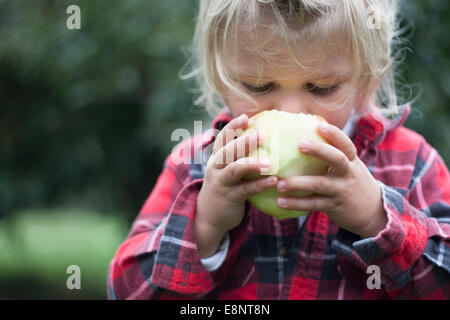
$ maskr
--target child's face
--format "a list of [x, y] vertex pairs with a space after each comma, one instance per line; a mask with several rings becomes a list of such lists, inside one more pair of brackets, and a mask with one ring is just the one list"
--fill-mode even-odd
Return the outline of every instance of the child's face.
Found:
[[322, 116], [330, 123], [342, 129], [350, 116], [354, 107], [356, 112], [361, 107], [357, 105], [358, 97], [354, 83], [351, 56], [346, 47], [335, 42], [297, 49], [296, 52], [296, 59], [303, 67], [299, 66], [288, 53], [277, 56], [278, 66], [262, 63], [258, 67], [258, 61], [252, 53], [242, 50], [238, 57], [238, 69], [240, 73], [236, 78], [242, 89], [250, 95], [258, 104], [257, 106], [226, 89], [221, 93], [234, 118], [244, 113], [251, 116], [264, 110], [273, 109], [295, 113], [310, 113]]

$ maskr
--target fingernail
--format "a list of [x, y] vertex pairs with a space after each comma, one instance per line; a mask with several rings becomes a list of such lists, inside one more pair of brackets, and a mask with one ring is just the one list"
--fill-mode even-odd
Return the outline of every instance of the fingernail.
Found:
[[273, 176], [269, 177], [265, 179], [265, 184], [268, 185], [272, 185], [276, 180], [277, 179]]
[[259, 159], [259, 165], [262, 167], [269, 167], [270, 165], [270, 161], [271, 160], [267, 159], [262, 158], [264, 159]]
[[319, 124], [319, 129], [320, 127], [321, 131], [325, 132], [329, 130], [329, 124], [323, 121], [322, 120]]
[[268, 175], [272, 172], [271, 171], [269, 166], [265, 167], [264, 166], [260, 166], [260, 174], [263, 175]]
[[281, 181], [279, 183], [278, 181], [277, 188], [278, 190], [282, 192], [284, 192], [285, 191], [287, 186], [286, 183], [287, 182]]
[[245, 114], [241, 114], [243, 115], [239, 116], [238, 121], [240, 125], [241, 123], [241, 125], [245, 123], [246, 121], [247, 116]]
[[278, 202], [279, 206], [284, 207], [288, 206], [287, 205], [287, 200], [283, 198], [278, 198]]
[[310, 142], [307, 140], [302, 140], [298, 143], [300, 144], [298, 145], [300, 149], [306, 150], [309, 149], [310, 145]]

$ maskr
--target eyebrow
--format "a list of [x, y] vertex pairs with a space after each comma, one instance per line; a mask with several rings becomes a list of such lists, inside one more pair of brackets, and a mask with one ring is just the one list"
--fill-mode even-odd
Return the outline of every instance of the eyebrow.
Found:
[[329, 74], [321, 76], [317, 78], [314, 78], [314, 81], [328, 80], [329, 79], [338, 82], [344, 81], [350, 78], [351, 77], [351, 73], [349, 72], [347, 73], [337, 75], [333, 75]]
[[[350, 77], [352, 73], [351, 70], [344, 72], [341, 70], [336, 70], [334, 71], [329, 71], [321, 73], [320, 72], [308, 74], [307, 77], [309, 76], [315, 80], [315, 81], [319, 80], [330, 79], [344, 80]], [[249, 74], [238, 74], [236, 78], [242, 81], [248, 80], [253, 81], [251, 80], [262, 81], [271, 81], [283, 79], [288, 79], [277, 76], [278, 77], [256, 76]]]

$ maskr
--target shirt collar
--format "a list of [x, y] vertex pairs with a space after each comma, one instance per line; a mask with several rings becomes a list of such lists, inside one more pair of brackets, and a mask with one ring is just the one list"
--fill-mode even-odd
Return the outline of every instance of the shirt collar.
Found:
[[410, 106], [406, 104], [402, 109], [400, 113], [393, 119], [389, 119], [383, 116], [378, 109], [372, 108], [368, 111], [362, 116], [358, 119], [356, 126], [355, 134], [360, 136], [362, 138], [371, 142], [375, 145], [377, 145], [383, 141], [387, 133], [392, 130], [403, 125], [407, 118], [410, 112]]

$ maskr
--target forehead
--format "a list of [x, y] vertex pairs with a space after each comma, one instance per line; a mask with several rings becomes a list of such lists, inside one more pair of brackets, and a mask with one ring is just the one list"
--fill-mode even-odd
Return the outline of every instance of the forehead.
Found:
[[248, 77], [262, 79], [266, 78], [277, 79], [289, 78], [293, 76], [298, 77], [301, 75], [319, 77], [323, 78], [340, 76], [351, 73], [352, 56], [347, 47], [341, 43], [335, 41], [326, 43], [311, 43], [298, 44], [289, 48], [279, 40], [273, 42], [271, 47], [267, 51], [260, 47], [256, 47], [252, 46], [242, 47], [238, 50], [236, 72], [241, 77]]
[[237, 44], [235, 74], [263, 78], [285, 78], [293, 74], [298, 75], [312, 75], [324, 77], [342, 74], [351, 72], [351, 66], [353, 59], [351, 48], [345, 36], [339, 30], [328, 28], [327, 32], [312, 33], [304, 32], [291, 34], [288, 39], [282, 38], [271, 30], [258, 27], [252, 32], [241, 32]]

